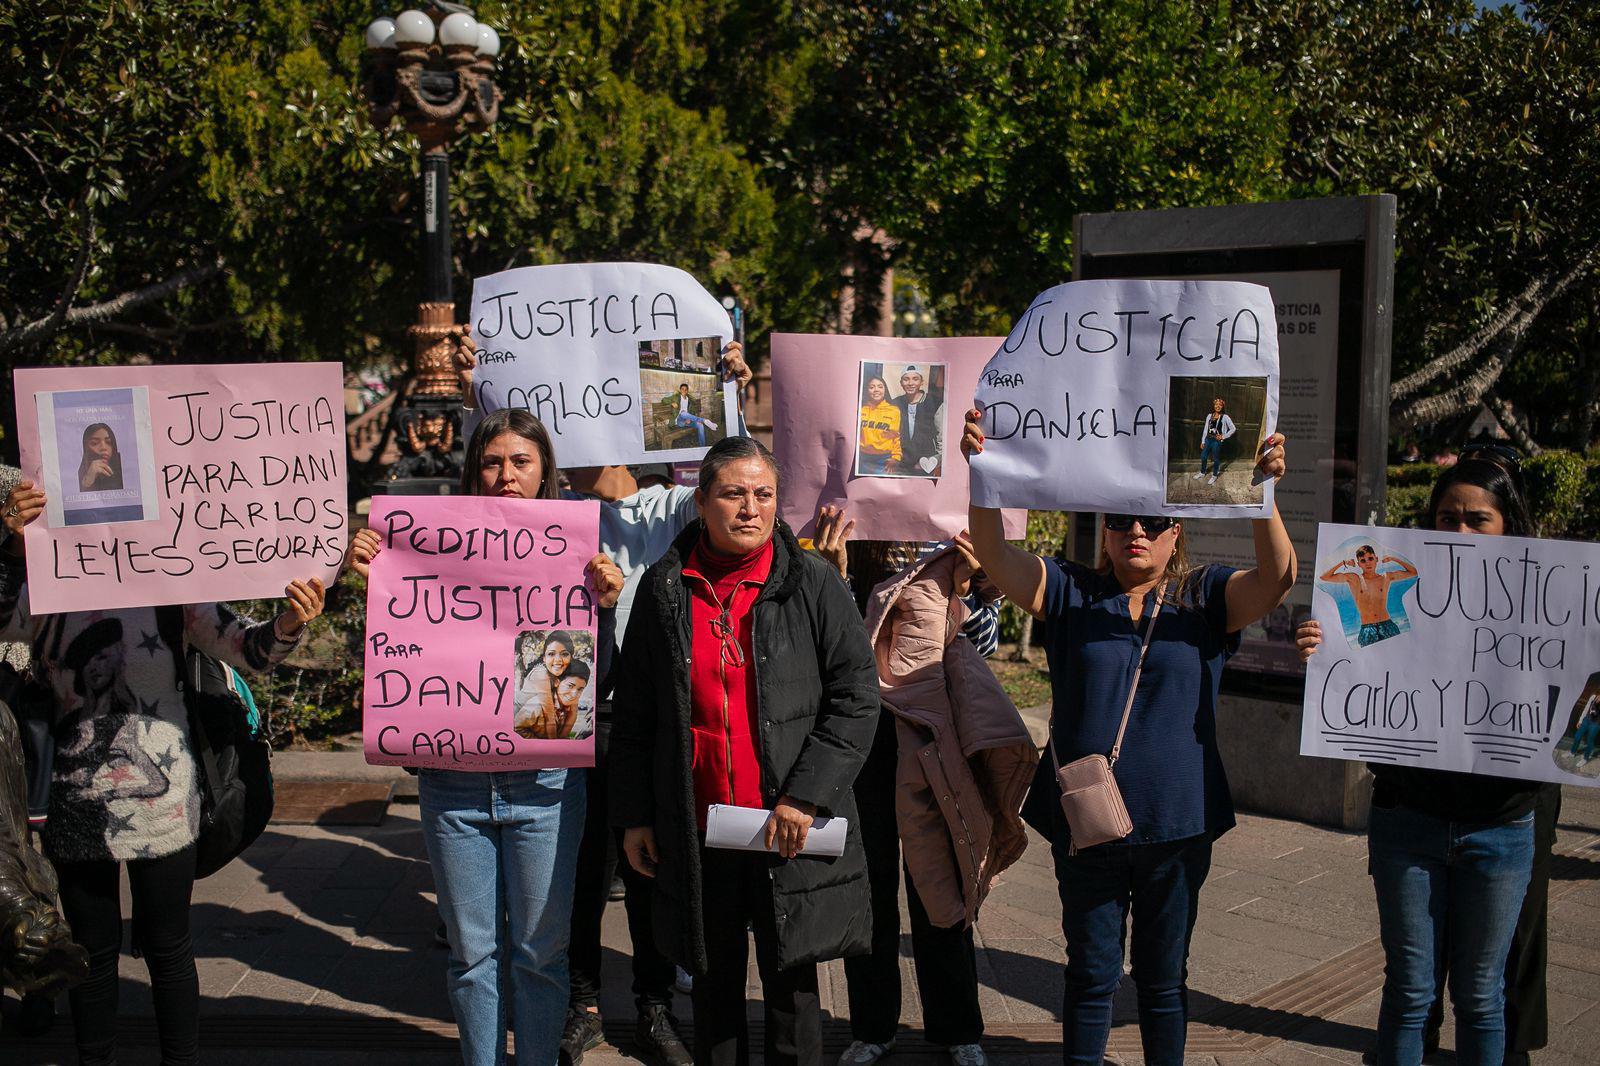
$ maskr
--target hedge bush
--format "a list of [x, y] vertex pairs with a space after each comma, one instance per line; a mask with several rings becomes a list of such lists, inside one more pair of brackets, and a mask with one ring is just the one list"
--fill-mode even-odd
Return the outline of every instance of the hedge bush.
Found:
[[[1548, 450], [1524, 460], [1522, 469], [1530, 510], [1540, 536], [1582, 540], [1600, 539], [1600, 449], [1583, 454], [1560, 450]], [[1387, 520], [1391, 526], [1425, 526], [1426, 510], [1433, 483], [1442, 470], [1432, 463], [1415, 463], [1388, 467]]]
[[[1055, 511], [1029, 511], [1024, 539], [1015, 543], [1029, 551], [1047, 557], [1068, 553], [1068, 539], [1070, 532], [1070, 517], [1068, 513]], [[1023, 631], [1024, 611], [1007, 601], [1002, 604], [1000, 620], [1001, 640], [1016, 643]]]

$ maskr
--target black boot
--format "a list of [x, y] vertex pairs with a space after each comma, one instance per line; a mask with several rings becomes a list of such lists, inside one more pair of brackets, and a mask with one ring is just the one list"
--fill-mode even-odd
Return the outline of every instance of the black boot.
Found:
[[569, 1009], [559, 1048], [559, 1061], [562, 1066], [579, 1066], [585, 1053], [603, 1042], [604, 1036], [601, 1015], [597, 1012], [581, 1007], [573, 1007]]
[[648, 1004], [641, 1007], [636, 1029], [637, 1050], [640, 1056], [661, 1066], [693, 1066], [693, 1057], [685, 1046], [677, 1030], [677, 1021], [666, 1005]]

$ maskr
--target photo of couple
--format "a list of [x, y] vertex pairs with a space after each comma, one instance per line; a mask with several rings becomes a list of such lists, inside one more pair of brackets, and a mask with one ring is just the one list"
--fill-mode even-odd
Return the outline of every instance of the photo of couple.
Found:
[[859, 369], [860, 403], [857, 430], [855, 475], [859, 477], [917, 477], [931, 479], [941, 476], [944, 445], [944, 399], [946, 368], [943, 364], [913, 364], [862, 362]]
[[527, 630], [516, 637], [514, 677], [518, 680], [514, 700], [513, 728], [518, 735], [531, 740], [572, 740], [585, 738], [593, 733], [593, 698], [590, 688], [593, 670], [593, 636], [586, 632]]

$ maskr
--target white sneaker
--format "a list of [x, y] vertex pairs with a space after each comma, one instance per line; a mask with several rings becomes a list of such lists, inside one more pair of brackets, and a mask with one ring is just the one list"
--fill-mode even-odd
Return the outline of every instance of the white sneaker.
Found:
[[856, 1040], [851, 1043], [838, 1059], [838, 1066], [862, 1066], [880, 1061], [892, 1053], [895, 1043], [892, 1038], [887, 1044], [878, 1044]]
[[979, 1044], [965, 1044], [948, 1047], [950, 1061], [957, 1066], [987, 1066], [988, 1060]]
[[704, 424], [709, 430], [715, 431], [719, 428], [716, 422], [709, 420], [705, 420]]
[[693, 977], [681, 967], [675, 967], [675, 977], [674, 986], [680, 992], [687, 995], [692, 993]]
[[1213, 475], [1208, 478], [1207, 483], [1209, 485], [1214, 485], [1217, 479], [1216, 475]]
[[1202, 471], [1192, 476], [1194, 480], [1198, 480], [1202, 479], [1207, 475]]

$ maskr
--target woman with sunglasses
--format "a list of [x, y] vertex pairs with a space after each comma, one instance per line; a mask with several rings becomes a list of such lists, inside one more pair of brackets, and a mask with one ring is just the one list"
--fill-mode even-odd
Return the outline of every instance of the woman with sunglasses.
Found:
[[[1162, 516], [1105, 515], [1098, 565], [1094, 569], [1063, 559], [1043, 559], [1005, 541], [999, 509], [970, 507], [972, 547], [990, 578], [1010, 600], [1043, 622], [1052, 685], [1051, 756], [1043, 759], [1022, 814], [1053, 846], [1067, 948], [1063, 1017], [1064, 1062], [1098, 1065], [1103, 1060], [1111, 1025], [1113, 996], [1123, 972], [1124, 928], [1132, 912], [1131, 955], [1145, 1061], [1153, 1066], [1182, 1063], [1187, 1022], [1186, 979], [1188, 949], [1214, 840], [1235, 825], [1233, 805], [1216, 740], [1215, 716], [1220, 675], [1244, 627], [1268, 615], [1294, 585], [1297, 558], [1279, 513], [1252, 522], [1257, 566], [1248, 570], [1189, 563], [1180, 521]], [[1094, 754], [1111, 754], [1131, 689], [1134, 696], [1114, 774], [1134, 827], [1126, 839], [1075, 850], [1059, 799], [1054, 767]], [[1276, 433], [1265, 440], [1257, 465], [1265, 477], [1280, 478], [1285, 469], [1284, 438]], [[983, 451], [981, 411], [969, 412], [962, 443], [964, 456]], [[1136, 665], [1149, 628], [1148, 648], [1135, 685]]]
[[[1443, 1007], [1438, 1002], [1446, 971], [1455, 1010], [1457, 1061], [1482, 1066], [1527, 1062], [1529, 1051], [1545, 1046], [1547, 1034], [1545, 973], [1549, 868], [1560, 806], [1560, 786], [1487, 775], [1375, 764], [1368, 847], [1386, 959], [1375, 1062], [1414, 1065], [1437, 1043]], [[1457, 463], [1441, 472], [1431, 494], [1428, 517], [1432, 529], [1457, 534], [1535, 536], [1525, 498], [1518, 454], [1502, 445], [1465, 446]], [[1321, 645], [1320, 624], [1313, 620], [1301, 623], [1296, 639], [1305, 660]]]

